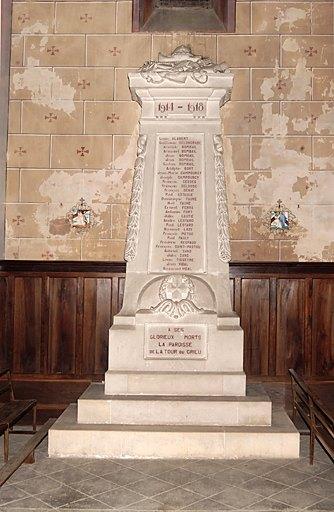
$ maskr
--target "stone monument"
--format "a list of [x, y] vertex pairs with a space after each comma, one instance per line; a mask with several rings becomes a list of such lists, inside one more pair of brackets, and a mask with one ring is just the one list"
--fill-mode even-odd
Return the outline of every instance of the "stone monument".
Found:
[[224, 64], [217, 65], [202, 56], [193, 55], [189, 47], [180, 46], [169, 56], [159, 55], [158, 61], [146, 62], [138, 72], [128, 74], [133, 99], [139, 102], [142, 108], [125, 255], [127, 266], [123, 307], [110, 330], [109, 365], [104, 384], [92, 384], [78, 401], [78, 407], [70, 406], [49, 432], [49, 452], [51, 456], [153, 458], [176, 458], [299, 457], [299, 435], [282, 409], [272, 414], [271, 402], [262, 389], [249, 387], [246, 394], [246, 380], [243, 368], [243, 331], [231, 306], [228, 262], [230, 258], [227, 203], [221, 133], [220, 107], [230, 98], [234, 77]]

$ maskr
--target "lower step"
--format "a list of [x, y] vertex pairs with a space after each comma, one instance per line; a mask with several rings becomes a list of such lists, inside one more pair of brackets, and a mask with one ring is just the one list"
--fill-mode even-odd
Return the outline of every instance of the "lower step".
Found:
[[77, 414], [77, 407], [73, 404], [66, 410], [49, 431], [49, 457], [116, 458], [134, 458], [138, 459], [153, 458], [169, 459], [173, 458], [190, 459], [286, 458], [299, 458], [299, 434], [283, 409], [273, 410], [273, 427], [229, 427], [151, 426], [78, 424], [76, 420]]
[[118, 371], [108, 370], [105, 375], [105, 391], [107, 395], [124, 394], [175, 395], [205, 395], [244, 396], [246, 387], [246, 375], [242, 372], [173, 372], [161, 371], [157, 372], [151, 371]]
[[78, 401], [78, 423], [98, 424], [187, 425], [247, 426], [271, 426], [271, 402], [260, 388], [256, 394], [257, 386], [248, 386], [249, 396], [240, 397], [208, 396], [196, 396], [125, 395], [104, 395], [104, 384], [94, 383], [82, 394]]

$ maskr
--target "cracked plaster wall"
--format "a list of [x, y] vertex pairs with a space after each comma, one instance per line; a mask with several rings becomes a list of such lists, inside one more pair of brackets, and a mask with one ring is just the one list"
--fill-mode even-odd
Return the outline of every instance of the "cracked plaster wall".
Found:
[[[235, 34], [131, 34], [131, 1], [101, 2], [13, 2], [10, 108], [6, 202], [6, 258], [22, 259], [122, 260], [137, 138], [136, 128], [139, 112], [137, 104], [131, 101], [127, 83], [127, 72], [156, 57], [159, 51], [169, 53], [178, 43], [190, 44], [195, 52], [229, 64], [236, 75], [232, 101], [222, 109], [222, 122], [230, 213], [233, 260], [334, 261], [334, 136], [333, 102], [334, 85], [332, 37], [333, 5], [332, 1], [288, 2], [237, 0], [237, 29]], [[66, 213], [82, 196], [93, 206], [97, 223], [84, 237], [72, 232], [66, 219]], [[280, 198], [296, 217], [295, 225], [289, 233], [275, 234], [269, 232], [268, 212]]]

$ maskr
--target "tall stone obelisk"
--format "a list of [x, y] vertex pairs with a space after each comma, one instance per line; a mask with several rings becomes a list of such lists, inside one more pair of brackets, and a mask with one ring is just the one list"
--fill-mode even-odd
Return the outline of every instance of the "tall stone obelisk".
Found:
[[[243, 338], [238, 319], [231, 309], [228, 264], [230, 256], [227, 203], [221, 137], [220, 108], [230, 96], [234, 78], [225, 65], [215, 65], [208, 59], [192, 54], [190, 48], [181, 46], [168, 57], [160, 55], [157, 62], [148, 62], [138, 72], [129, 74], [130, 87], [134, 99], [140, 103], [142, 110], [125, 256], [128, 263], [127, 268], [123, 307], [110, 331], [109, 370], [106, 375], [106, 393], [194, 394], [245, 395], [245, 377], [243, 371]], [[138, 385], [132, 384], [134, 374], [120, 374], [121, 370], [134, 371]]]
[[49, 453], [54, 456], [170, 458], [298, 457], [298, 434], [282, 411], [274, 417], [275, 428], [271, 427], [271, 402], [265, 394], [256, 394], [254, 389], [246, 391], [246, 381], [243, 369], [243, 334], [238, 318], [231, 308], [228, 263], [230, 256], [227, 203], [221, 135], [220, 107], [229, 99], [234, 78], [225, 65], [216, 65], [206, 58], [192, 54], [190, 48], [181, 46], [169, 56], [160, 55], [157, 61], [147, 63], [138, 71], [128, 76], [133, 97], [142, 107], [126, 249], [127, 267], [123, 307], [110, 330], [109, 365], [104, 384], [92, 384], [78, 401], [78, 408], [70, 407], [50, 431]]

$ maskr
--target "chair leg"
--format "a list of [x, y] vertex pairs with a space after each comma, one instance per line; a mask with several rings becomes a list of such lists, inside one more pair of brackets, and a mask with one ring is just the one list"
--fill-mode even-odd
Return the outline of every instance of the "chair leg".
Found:
[[33, 464], [35, 461], [34, 451], [32, 451], [26, 458], [24, 461], [25, 464]]
[[310, 450], [309, 455], [310, 465], [313, 465], [314, 461], [314, 455], [315, 441], [315, 437], [313, 432], [311, 428], [310, 435]]
[[296, 409], [295, 405], [293, 405], [292, 416], [292, 421], [295, 425], [296, 421]]
[[4, 433], [4, 462], [6, 463], [8, 462], [9, 454], [9, 429], [6, 429]]
[[37, 424], [37, 405], [35, 405], [33, 409], [33, 431], [36, 432]]

